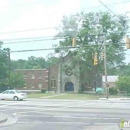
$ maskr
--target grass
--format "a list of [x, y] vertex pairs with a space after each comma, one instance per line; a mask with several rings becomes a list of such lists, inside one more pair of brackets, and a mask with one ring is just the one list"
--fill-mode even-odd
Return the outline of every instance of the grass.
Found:
[[73, 94], [65, 93], [65, 94], [53, 97], [49, 98], [50, 99], [67, 99], [80, 100], [96, 100], [100, 98], [101, 97], [103, 97], [103, 95], [99, 95], [85, 94]]
[[28, 98], [43, 98], [41, 97], [45, 98], [44, 97], [56, 95], [56, 93], [30, 93], [32, 94], [28, 94]]
[[[70, 93], [72, 94], [68, 93], [64, 93], [59, 95], [60, 94], [54, 93], [30, 93], [32, 94], [28, 94], [28, 98], [43, 98], [48, 97], [49, 100], [50, 99], [68, 99], [83, 100], [88, 100], [86, 99], [91, 100], [95, 100], [101, 98], [99, 97], [104, 97], [104, 95], [100, 95], [88, 94], [76, 94], [72, 93], [74, 94]], [[53, 97], [49, 97], [50, 96], [55, 96]]]
[[[56, 99], [65, 99], [80, 100], [98, 100], [100, 98], [105, 98], [104, 95], [89, 94], [81, 94], [67, 93], [60, 94], [54, 93], [30, 93], [32, 94], [28, 94], [28, 98], [41, 98]], [[110, 95], [109, 98], [120, 98], [121, 96], [114, 95]], [[51, 96], [53, 97], [48, 97]]]

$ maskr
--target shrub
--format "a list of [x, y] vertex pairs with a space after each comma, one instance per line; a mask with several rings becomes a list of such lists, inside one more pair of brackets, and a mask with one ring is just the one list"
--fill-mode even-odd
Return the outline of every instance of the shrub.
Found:
[[80, 87], [78, 90], [78, 94], [84, 93], [83, 92], [83, 91]]
[[118, 92], [117, 88], [113, 87], [111, 88], [109, 88], [109, 94], [112, 95], [117, 95], [118, 93]]
[[46, 89], [41, 89], [42, 94], [43, 93], [46, 93]]
[[121, 76], [123, 77], [119, 77], [117, 82], [116, 83], [117, 88], [121, 91], [127, 91], [127, 93], [130, 93], [130, 84], [129, 79], [130, 81], [130, 76]]

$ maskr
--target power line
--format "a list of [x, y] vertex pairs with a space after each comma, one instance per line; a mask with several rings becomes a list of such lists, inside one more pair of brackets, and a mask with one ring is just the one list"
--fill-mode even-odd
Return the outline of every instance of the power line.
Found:
[[8, 44], [21, 43], [32, 42], [41, 41], [54, 40], [59, 40], [57, 39], [41, 39], [37, 40], [32, 40], [24, 41], [20, 41], [8, 42], [7, 42], [3, 44]]
[[[70, 49], [73, 48], [74, 49], [74, 48], [82, 48], [80, 46], [72, 47], [72, 46], [67, 46], [67, 47], [58, 47], [59, 48], [31, 49], [31, 50], [16, 50], [16, 51], [10, 51], [10, 53], [16, 53], [16, 52], [30, 52], [31, 51], [55, 50], [55, 49], [58, 49], [59, 50], [61, 49], [62, 50], [62, 49]], [[91, 47], [91, 46], [105, 46], [102, 44], [99, 45], [99, 44], [96, 44], [96, 45], [86, 45], [85, 47]], [[109, 44], [109, 45], [107, 44], [107, 46], [112, 46], [116, 44]], [[123, 44], [120, 44], [120, 45], [125, 46], [123, 45], [124, 43]], [[119, 44], [118, 44], [119, 45]]]
[[[125, 3], [123, 4], [128, 3], [130, 2], [130, 1], [122, 1], [124, 2], [119, 2], [115, 3], [107, 4], [107, 6], [116, 5], [121, 4]], [[98, 6], [93, 6], [86, 8], [81, 8], [84, 10], [88, 9], [101, 7], [105, 5], [100, 5]]]
[[66, 49], [77, 48], [81, 48], [79, 47], [63, 47], [59, 48], [50, 48], [42, 49], [38, 49], [26, 50], [22, 50], [10, 51], [10, 53], [23, 52], [38, 51], [49, 50], [62, 49]]
[[14, 31], [4, 32], [0, 32], [0, 34], [7, 34], [20, 33], [24, 32], [37, 31], [51, 29], [55, 29], [57, 27], [48, 27], [46, 28], [40, 28], [34, 29], [22, 30]]
[[[120, 4], [129, 3], [130, 1], [122, 1], [124, 2], [119, 2], [108, 4], [107, 5], [107, 6], [116, 5]], [[102, 6], [90, 6], [92, 7], [82, 8], [81, 9], [81, 10], [94, 8], [100, 7]], [[17, 6], [22, 6], [34, 4], [40, 3], [41, 1], [37, 2], [35, 2], [27, 4], [19, 5]], [[56, 12], [62, 12], [60, 10], [58, 11], [53, 11]]]
[[31, 37], [21, 38], [9, 39], [1, 39], [0, 41], [15, 41], [24, 40], [33, 39], [37, 39], [50, 38], [54, 38], [56, 36], [46, 36], [44, 37]]
[[[14, 31], [4, 32], [0, 32], [0, 34], [7, 34], [20, 33], [24, 32], [37, 31], [44, 30], [58, 28], [56, 27], [48, 27], [46, 28], [40, 28], [34, 29], [22, 30]], [[107, 7], [103, 2], [99, 0], [100, 3], [104, 6], [116, 16], [117, 16], [114, 12]], [[120, 2], [116, 3], [108, 4], [108, 7], [110, 5], [114, 5], [122, 3], [126, 3], [130, 2], [130, 1], [126, 1], [124, 2]], [[100, 6], [92, 6], [94, 7], [82, 8], [84, 9], [88, 9], [98, 7], [102, 7]], [[59, 12], [61, 12], [60, 10]], [[118, 18], [119, 18], [119, 17], [118, 16]]]
[[[53, 29], [57, 29], [59, 27], [65, 27], [63, 26], [56, 26], [58, 27], [54, 26], [56, 27], [52, 26], [54, 27], [50, 27], [40, 28], [32, 29], [24, 30], [12, 31], [4, 32], [0, 32], [0, 34], [10, 34], [17, 33], [28, 32], [37, 31], [44, 30]], [[68, 27], [77, 27], [74, 25], [68, 25], [70, 26], [65, 26]], [[79, 24], [77, 25], [81, 25], [83, 24]]]
[[[48, 40], [61, 40], [61, 39], [64, 39], [71, 36], [71, 35], [64, 35], [62, 37], [60, 36], [60, 37], [51, 36], [50, 38], [47, 38], [47, 37], [34, 37], [34, 38], [23, 38], [23, 39], [10, 39], [10, 40], [8, 39], [7, 42], [5, 40], [3, 44], [18, 44], [18, 43], [37, 42], [37, 41], [48, 41]], [[88, 35], [88, 38], [89, 36], [96, 36], [96, 35]], [[99, 36], [102, 36], [103, 34], [100, 35]], [[120, 34], [117, 34], [117, 35], [120, 35]], [[51, 38], [51, 37], [53, 37]], [[14, 40], [14, 41], [13, 41]], [[11, 42], [10, 42], [11, 41]]]
[[[105, 7], [112, 13], [120, 20], [122, 21], [122, 19], [109, 8], [100, 0], [97, 0]], [[130, 2], [130, 1], [129, 0], [129, 2]]]
[[109, 8], [100, 0], [97, 0], [104, 6], [111, 12], [116, 16], [119, 18], [113, 11]]

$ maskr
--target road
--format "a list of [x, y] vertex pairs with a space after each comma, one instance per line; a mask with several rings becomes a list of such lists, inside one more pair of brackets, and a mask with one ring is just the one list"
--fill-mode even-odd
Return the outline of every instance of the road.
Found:
[[9, 119], [6, 123], [0, 124], [0, 130], [109, 130], [113, 129], [115, 130], [119, 130], [119, 123], [123, 117], [126, 120], [130, 120], [130, 100], [62, 100], [42, 99], [28, 99], [24, 101], [0, 101], [0, 112], [5, 113], [9, 115]]

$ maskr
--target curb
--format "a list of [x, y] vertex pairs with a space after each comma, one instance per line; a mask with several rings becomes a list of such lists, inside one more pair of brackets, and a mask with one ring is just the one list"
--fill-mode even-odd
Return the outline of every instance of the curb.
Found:
[[109, 99], [105, 98], [99, 98], [99, 100], [130, 100], [130, 98], [107, 98]]

